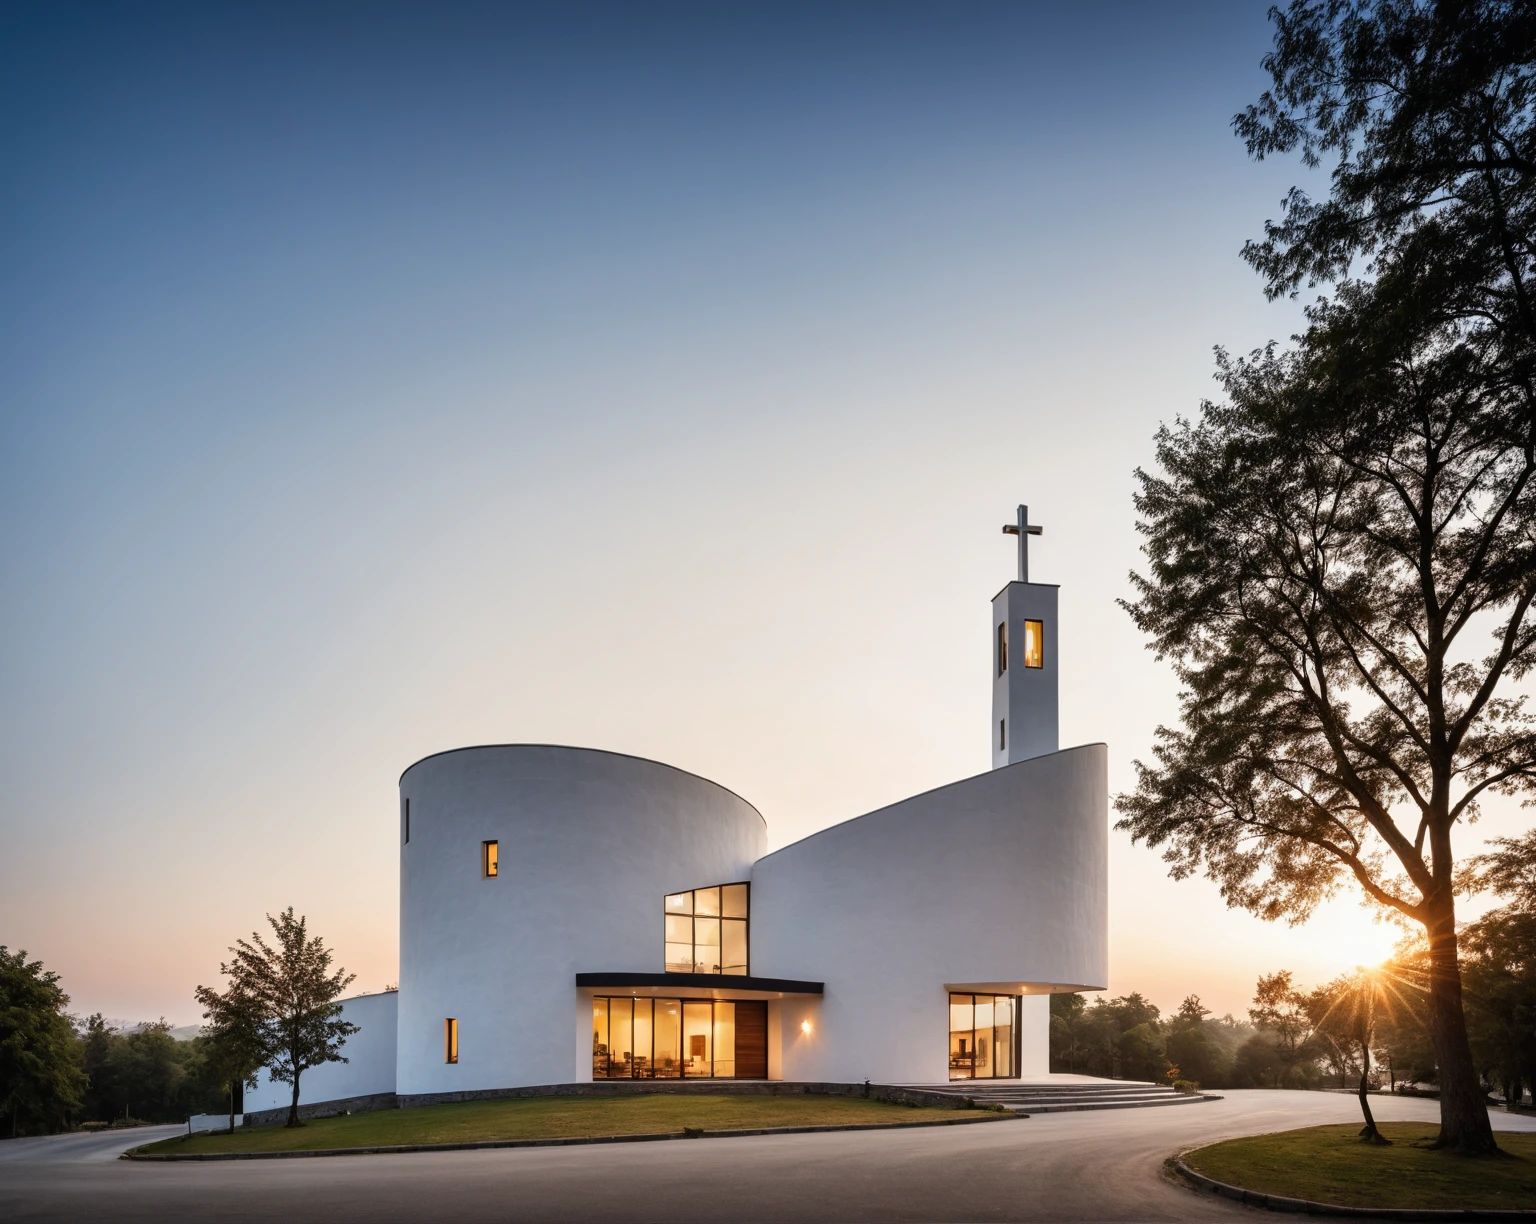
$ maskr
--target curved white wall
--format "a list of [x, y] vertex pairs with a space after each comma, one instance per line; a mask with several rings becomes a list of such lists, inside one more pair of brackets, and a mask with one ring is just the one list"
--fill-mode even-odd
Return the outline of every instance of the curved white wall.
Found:
[[817, 833], [758, 861], [752, 872], [752, 964], [754, 974], [825, 981], [822, 1001], [783, 1000], [780, 1069], [785, 1080], [941, 1082], [948, 1078], [948, 986], [991, 986], [1001, 994], [1024, 990], [1040, 996], [1025, 1000], [1023, 1073], [1047, 1071], [1047, 992], [1051, 986], [1102, 989], [1107, 981], [1107, 748], [1094, 743], [1024, 761], [935, 790]]
[[[426, 758], [407, 769], [400, 782], [402, 800], [409, 800], [409, 842], [401, 845], [400, 994], [397, 1091], [406, 1095], [568, 1082], [590, 1078], [590, 1016], [574, 987], [577, 972], [663, 971], [663, 898], [669, 892], [749, 878], [752, 864], [765, 849], [765, 825], [755, 807], [716, 784], [657, 762], [594, 750], [534, 745], [465, 748]], [[501, 870], [494, 880], [480, 876], [481, 842], [498, 840]], [[444, 1062], [443, 1023], [446, 1016], [459, 1019], [459, 1063]]]
[[[360, 1031], [346, 1040], [341, 1051], [347, 1063], [327, 1063], [300, 1073], [300, 1105], [395, 1092], [398, 992], [386, 992], [341, 1000], [343, 1019], [358, 1026]], [[258, 1075], [258, 1088], [245, 1092], [244, 1109], [248, 1113], [289, 1106], [292, 1094], [291, 1085], [272, 1082], [265, 1069]]]

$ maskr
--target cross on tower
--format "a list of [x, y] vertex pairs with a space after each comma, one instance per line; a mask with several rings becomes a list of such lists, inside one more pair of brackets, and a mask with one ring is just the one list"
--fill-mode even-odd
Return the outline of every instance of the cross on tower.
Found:
[[1019, 581], [1028, 584], [1028, 536], [1033, 535], [1041, 535], [1044, 529], [1039, 525], [1028, 524], [1028, 507], [1021, 504], [1017, 510], [1017, 523], [1004, 525], [1002, 529], [1003, 533], [1016, 535], [1018, 539]]

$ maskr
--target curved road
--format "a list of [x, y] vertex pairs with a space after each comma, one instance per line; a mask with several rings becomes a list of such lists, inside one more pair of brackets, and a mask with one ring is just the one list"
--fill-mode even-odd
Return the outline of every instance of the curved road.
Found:
[[[1172, 1183], [1162, 1175], [1163, 1159], [1176, 1150], [1227, 1137], [1358, 1118], [1358, 1106], [1350, 1095], [1236, 1090], [1219, 1102], [1160, 1108], [1060, 1114], [986, 1125], [887, 1132], [843, 1132], [693, 1141], [266, 1161], [152, 1164], [114, 1160], [123, 1149], [177, 1131], [175, 1127], [0, 1142], [0, 1220], [20, 1221], [358, 1221], [610, 1221], [626, 1224], [731, 1220], [814, 1221], [1094, 1220], [1109, 1221], [1276, 1219]], [[1376, 1097], [1372, 1106], [1380, 1120], [1434, 1120], [1434, 1101]], [[1495, 1129], [1536, 1131], [1536, 1118], [1495, 1113]]]

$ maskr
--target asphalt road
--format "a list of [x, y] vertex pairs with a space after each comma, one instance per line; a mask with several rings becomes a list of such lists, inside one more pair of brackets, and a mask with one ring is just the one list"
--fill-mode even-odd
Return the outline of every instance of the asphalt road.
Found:
[[[599, 1221], [682, 1224], [698, 1221], [1115, 1221], [1276, 1219], [1170, 1182], [1161, 1171], [1165, 1156], [1222, 1137], [1359, 1119], [1353, 1097], [1322, 1093], [1241, 1091], [1212, 1104], [1052, 1115], [976, 1126], [569, 1147], [262, 1161], [151, 1164], [115, 1160], [118, 1152], [178, 1128], [0, 1142], [0, 1219], [7, 1221], [360, 1221]], [[1376, 1098], [1372, 1105], [1381, 1120], [1435, 1119], [1432, 1101]], [[1536, 1117], [1493, 1114], [1495, 1129], [1536, 1131]]]

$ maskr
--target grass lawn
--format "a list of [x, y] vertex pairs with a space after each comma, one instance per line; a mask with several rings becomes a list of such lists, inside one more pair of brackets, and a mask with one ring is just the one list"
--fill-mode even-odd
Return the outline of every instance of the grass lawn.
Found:
[[1506, 1154], [1504, 1159], [1465, 1158], [1429, 1149], [1439, 1127], [1428, 1123], [1381, 1123], [1378, 1128], [1394, 1145], [1382, 1148], [1358, 1143], [1359, 1122], [1343, 1125], [1320, 1126], [1226, 1141], [1190, 1152], [1182, 1158], [1190, 1167], [1210, 1178], [1258, 1192], [1355, 1207], [1525, 1209], [1536, 1207], [1536, 1133], [1497, 1133], [1497, 1141]]
[[174, 1138], [132, 1149], [147, 1154], [296, 1151], [338, 1148], [681, 1132], [685, 1127], [718, 1130], [811, 1125], [879, 1124], [976, 1117], [975, 1112], [944, 1108], [914, 1108], [873, 1100], [805, 1095], [767, 1096], [657, 1094], [607, 1097], [537, 1097], [461, 1103], [310, 1120], [302, 1127], [265, 1126], [238, 1129], [234, 1134], [216, 1133]]

